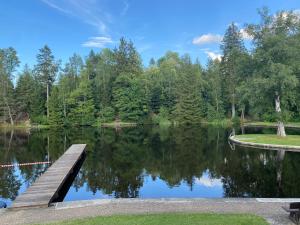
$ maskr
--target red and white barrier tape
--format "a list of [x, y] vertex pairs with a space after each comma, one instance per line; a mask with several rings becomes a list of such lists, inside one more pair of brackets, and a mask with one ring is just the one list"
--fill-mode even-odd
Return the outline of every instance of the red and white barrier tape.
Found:
[[44, 164], [48, 164], [52, 163], [47, 161], [45, 162], [39, 162], [25, 163], [9, 164], [4, 165], [0, 165], [0, 168], [14, 167], [17, 166], [26, 166], [35, 165]]

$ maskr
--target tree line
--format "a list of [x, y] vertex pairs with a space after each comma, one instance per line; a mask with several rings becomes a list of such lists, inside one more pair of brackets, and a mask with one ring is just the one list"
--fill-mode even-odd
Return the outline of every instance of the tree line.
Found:
[[299, 121], [300, 86], [299, 82], [300, 76], [300, 24], [299, 15], [292, 12], [281, 11], [272, 16], [267, 9], [258, 10], [262, 20], [256, 24], [245, 24], [245, 30], [252, 39], [252, 46], [250, 50], [246, 48], [239, 28], [233, 23], [228, 26], [220, 47], [222, 54], [221, 60], [209, 60], [206, 66], [202, 66], [198, 60], [193, 61], [188, 54], [182, 55], [170, 51], [157, 60], [151, 59], [148, 67], [144, 67], [139, 54], [131, 41], [121, 38], [118, 46], [113, 49], [104, 48], [99, 52], [91, 51], [85, 59], [76, 54], [70, 57], [66, 64], [62, 65], [60, 61], [55, 59], [51, 49], [46, 45], [39, 50], [36, 59], [36, 65], [32, 68], [26, 65], [14, 84], [14, 74], [20, 63], [15, 49], [11, 48], [0, 49], [0, 119], [2, 123], [8, 123], [12, 125], [20, 121], [58, 126], [79, 125], [97, 125], [105, 122], [120, 121], [143, 123], [198, 123], [202, 121], [219, 121], [229, 118], [236, 120], [247, 118], [266, 121], [278, 121], [278, 131], [280, 135], [285, 136], [283, 121]]

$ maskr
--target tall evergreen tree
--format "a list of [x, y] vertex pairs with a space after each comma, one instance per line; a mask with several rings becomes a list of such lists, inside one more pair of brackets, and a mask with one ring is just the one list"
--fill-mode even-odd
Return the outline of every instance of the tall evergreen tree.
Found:
[[237, 26], [233, 22], [227, 29], [224, 36], [222, 43], [221, 48], [223, 55], [221, 63], [221, 67], [223, 75], [224, 83], [224, 91], [226, 92], [227, 100], [231, 106], [231, 118], [234, 118], [236, 115], [236, 105], [238, 96], [236, 96], [236, 90], [238, 86], [241, 79], [243, 79], [243, 74], [240, 73], [239, 69], [239, 65], [241, 57], [246, 54], [246, 50], [243, 43], [241, 35]]
[[134, 46], [132, 41], [126, 41], [123, 37], [120, 39], [120, 43], [118, 47], [114, 49], [115, 66], [116, 76], [120, 75], [121, 73], [134, 74], [141, 74], [142, 72], [142, 65], [140, 57]]
[[181, 62], [181, 75], [179, 79], [177, 91], [178, 93], [178, 97], [176, 106], [174, 114], [175, 116], [175, 120], [181, 123], [201, 123], [201, 119], [203, 119], [204, 115], [204, 103], [202, 98], [201, 87], [201, 74], [200, 69], [197, 65], [193, 65], [189, 56], [185, 55]]
[[55, 86], [54, 86], [52, 90], [51, 95], [49, 101], [49, 117], [48, 122], [50, 125], [57, 126], [63, 126], [65, 123], [64, 113], [63, 109], [64, 111], [63, 105], [64, 107], [62, 96], [64, 96], [59, 93], [60, 90], [59, 87]]
[[57, 73], [59, 69], [59, 62], [56, 62], [52, 53], [51, 49], [46, 45], [44, 47], [40, 49], [38, 54], [37, 57], [37, 64], [34, 69], [34, 71], [36, 75], [38, 80], [45, 86], [46, 92], [46, 99], [47, 119], [49, 116], [49, 99], [51, 88], [52, 85], [55, 80]]
[[26, 64], [22, 72], [19, 76], [17, 82], [15, 90], [16, 102], [17, 108], [20, 114], [21, 118], [28, 119], [30, 119], [32, 115], [31, 115], [34, 106], [33, 103], [36, 96], [34, 94], [37, 88], [36, 85], [32, 72], [27, 64]]
[[225, 114], [224, 105], [224, 100], [222, 88], [222, 77], [220, 71], [220, 62], [217, 60], [214, 61], [210, 60], [207, 65], [207, 69], [204, 74], [204, 80], [206, 81], [205, 86], [205, 94], [204, 94], [207, 105], [207, 111], [206, 116], [208, 120], [219, 120], [224, 118], [224, 112]]

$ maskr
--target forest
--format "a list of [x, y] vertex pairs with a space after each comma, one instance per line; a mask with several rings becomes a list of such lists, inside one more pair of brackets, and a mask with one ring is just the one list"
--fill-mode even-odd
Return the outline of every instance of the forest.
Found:
[[20, 63], [17, 52], [13, 47], [0, 49], [0, 124], [16, 125], [20, 123], [39, 124], [54, 126], [95, 126], [116, 121], [146, 124], [197, 123], [229, 120], [236, 121], [252, 120], [263, 121], [300, 121], [300, 22], [299, 15], [292, 12], [282, 11], [272, 16], [266, 8], [259, 9], [260, 22], [256, 24], [245, 24], [245, 30], [252, 39], [251, 47], [246, 48], [240, 30], [235, 23], [230, 24], [225, 32], [220, 48], [222, 55], [221, 60], [209, 60], [206, 65], [202, 66], [198, 60], [192, 60], [188, 54], [180, 55], [176, 52], [168, 51], [159, 59], [151, 59], [148, 66], [143, 65], [141, 58], [132, 41], [122, 38], [117, 46], [113, 49], [105, 48], [98, 52], [91, 50], [88, 56], [84, 58], [74, 53], [64, 65], [55, 57], [50, 48], [46, 45], [39, 50], [36, 57], [36, 64], [31, 68], [27, 65], [17, 73]]

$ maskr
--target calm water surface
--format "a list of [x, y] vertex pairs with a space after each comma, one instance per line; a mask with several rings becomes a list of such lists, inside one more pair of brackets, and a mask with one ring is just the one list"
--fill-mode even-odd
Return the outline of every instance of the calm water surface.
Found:
[[[232, 148], [226, 140], [232, 129], [209, 127], [177, 127], [164, 128], [148, 127], [125, 128], [118, 130], [107, 128], [100, 129], [90, 128], [75, 128], [67, 130], [0, 131], [0, 164], [7, 164], [46, 161], [56, 161], [70, 145], [76, 143], [85, 143], [89, 146], [87, 156], [64, 201], [103, 198], [121, 198], [204, 197], [218, 198], [223, 197], [300, 197], [300, 153], [262, 150], [239, 147]], [[9, 168], [0, 168], [0, 200], [10, 203], [17, 195], [25, 191], [49, 165], [24, 166]], [[245, 133], [274, 133], [275, 129], [251, 129], [247, 128]], [[298, 130], [288, 130], [289, 134], [300, 134]]]

